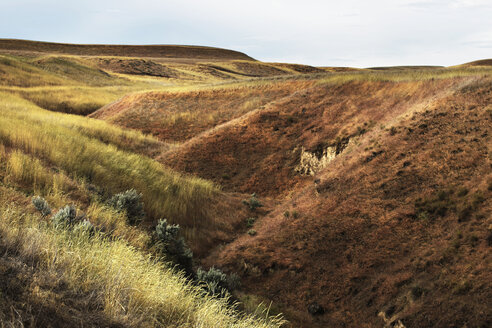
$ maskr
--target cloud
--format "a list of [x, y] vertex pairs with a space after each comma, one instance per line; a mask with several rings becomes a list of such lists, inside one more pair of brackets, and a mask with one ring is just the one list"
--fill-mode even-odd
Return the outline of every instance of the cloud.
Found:
[[215, 0], [204, 1], [192, 0], [95, 0], [75, 1], [45, 0], [41, 2], [33, 0], [7, 1], [0, 12], [0, 37], [9, 37], [79, 43], [174, 44], [191, 44], [215, 46], [243, 51], [260, 60], [298, 62], [314, 65], [328, 66], [332, 65], [365, 67], [370, 66], [415, 64], [433, 64], [448, 65], [483, 57], [490, 57], [489, 36], [482, 33], [489, 30], [492, 7], [489, 0], [375, 0], [371, 1], [353, 0], [336, 1], [306, 0], [301, 2], [297, 0], [239, 0], [235, 1]]
[[491, 4], [489, 0], [454, 0], [456, 1], [452, 1], [451, 6], [455, 8], [474, 7], [489, 7], [490, 9]]

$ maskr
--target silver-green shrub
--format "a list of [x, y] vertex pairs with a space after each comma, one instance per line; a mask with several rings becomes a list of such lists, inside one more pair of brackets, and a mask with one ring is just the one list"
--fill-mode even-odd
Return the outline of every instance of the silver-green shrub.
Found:
[[180, 229], [179, 225], [175, 224], [169, 224], [166, 219], [159, 220], [155, 230], [155, 236], [157, 240], [157, 243], [166, 257], [176, 264], [188, 274], [192, 274], [192, 261], [193, 253], [186, 244], [183, 238], [179, 235]]
[[208, 271], [198, 268], [196, 275], [197, 279], [208, 292], [212, 295], [219, 296], [223, 296], [239, 287], [240, 283], [239, 275], [234, 274], [228, 275], [222, 272], [221, 270], [214, 267], [211, 267]]
[[75, 221], [76, 217], [76, 210], [74, 206], [72, 205], [68, 205], [58, 211], [52, 218], [52, 222], [55, 227], [61, 227], [59, 228], [69, 227], [73, 225]]
[[129, 224], [136, 224], [141, 221], [145, 217], [145, 213], [143, 207], [142, 194], [138, 193], [135, 189], [131, 189], [124, 192], [116, 194], [109, 200], [109, 204], [118, 211], [126, 213], [128, 220]]
[[51, 209], [49, 205], [45, 199], [39, 196], [36, 196], [32, 198], [32, 202], [36, 209], [40, 212], [42, 216], [47, 216], [51, 214]]

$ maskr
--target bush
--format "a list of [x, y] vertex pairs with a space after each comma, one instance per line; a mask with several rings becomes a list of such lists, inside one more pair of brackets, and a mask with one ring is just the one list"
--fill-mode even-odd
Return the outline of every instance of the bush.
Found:
[[49, 205], [45, 199], [39, 196], [36, 196], [32, 198], [32, 202], [36, 209], [40, 212], [43, 217], [47, 216], [51, 214], [51, 209]]
[[253, 229], [251, 229], [246, 232], [251, 236], [255, 236], [257, 233], [257, 231]]
[[52, 218], [52, 223], [57, 227], [63, 228], [72, 226], [74, 224], [76, 217], [76, 210], [74, 206], [72, 205], [68, 205], [58, 211]]
[[253, 227], [254, 224], [256, 220], [256, 218], [251, 217], [247, 219], [246, 222], [247, 227], [249, 228]]
[[192, 275], [192, 252], [186, 244], [183, 238], [179, 236], [180, 228], [178, 224], [169, 224], [165, 218], [164, 220], [159, 220], [155, 230], [155, 236], [162, 253], [166, 255], [171, 261], [175, 263], [189, 275]]
[[217, 268], [211, 267], [208, 271], [198, 268], [197, 273], [197, 279], [210, 294], [216, 296], [223, 296], [239, 287], [240, 283], [239, 275], [235, 274], [227, 275]]
[[95, 228], [91, 222], [86, 219], [84, 219], [84, 220], [75, 225], [73, 229], [76, 233], [94, 235], [95, 231]]
[[263, 207], [263, 205], [258, 199], [255, 193], [253, 193], [250, 198], [249, 200], [244, 200], [243, 203], [244, 204], [248, 206], [251, 211], [255, 211], [257, 208], [262, 207]]
[[109, 201], [110, 206], [121, 212], [125, 212], [127, 216], [128, 222], [133, 225], [138, 223], [145, 217], [145, 213], [143, 209], [142, 194], [139, 194], [135, 189], [131, 189], [121, 193], [114, 195]]

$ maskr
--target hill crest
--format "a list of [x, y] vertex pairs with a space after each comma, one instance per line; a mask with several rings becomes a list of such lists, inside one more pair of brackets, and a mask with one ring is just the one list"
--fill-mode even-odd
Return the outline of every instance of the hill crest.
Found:
[[60, 43], [13, 39], [0, 39], [0, 50], [28, 52], [46, 52], [73, 55], [90, 56], [103, 56], [136, 57], [161, 58], [165, 59], [181, 58], [211, 60], [215, 59], [224, 60], [255, 60], [247, 55], [238, 51], [226, 49], [202, 46], [184, 45], [117, 45], [95, 44], [76, 44]]

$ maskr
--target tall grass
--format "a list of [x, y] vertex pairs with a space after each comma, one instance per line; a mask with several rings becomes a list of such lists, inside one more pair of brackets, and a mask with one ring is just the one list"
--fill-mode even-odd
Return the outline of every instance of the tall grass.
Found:
[[25, 259], [30, 259], [37, 263], [36, 270], [44, 270], [58, 274], [68, 283], [68, 288], [76, 292], [91, 294], [103, 308], [104, 313], [118, 321], [130, 326], [147, 327], [161, 326], [166, 327], [256, 327], [260, 328], [279, 327], [282, 322], [278, 318], [260, 319], [249, 316], [241, 316], [226, 305], [226, 301], [211, 298], [203, 293], [200, 289], [189, 284], [181, 275], [177, 274], [161, 263], [118, 240], [111, 241], [98, 234], [94, 236], [81, 232], [73, 232], [57, 229], [36, 217], [24, 214], [14, 208], [2, 208], [0, 212], [0, 230], [1, 242], [14, 253]]
[[120, 149], [118, 145], [136, 142], [143, 145], [154, 140], [135, 132], [124, 132], [117, 128], [110, 129], [109, 133], [100, 127], [111, 127], [103, 122], [76, 116], [68, 116], [43, 110], [23, 100], [11, 95], [2, 95], [0, 126], [0, 142], [6, 146], [18, 149], [25, 153], [44, 160], [76, 177], [82, 178], [105, 189], [110, 194], [133, 188], [142, 193], [146, 212], [153, 218], [164, 217], [189, 227], [201, 224], [206, 217], [206, 205], [218, 190], [212, 183], [196, 178], [183, 176], [166, 168], [148, 157]]
[[28, 63], [26, 60], [11, 56], [0, 55], [0, 85], [9, 86], [28, 87], [50, 85], [73, 85], [74, 81], [68, 81], [62, 77], [56, 75], [45, 71]]
[[71, 185], [68, 177], [62, 173], [58, 172], [52, 172], [45, 167], [40, 160], [32, 157], [17, 150], [12, 152], [8, 158], [6, 167], [7, 179], [11, 179], [19, 183], [31, 186], [34, 192], [45, 195], [51, 192], [57, 193], [69, 190]]

